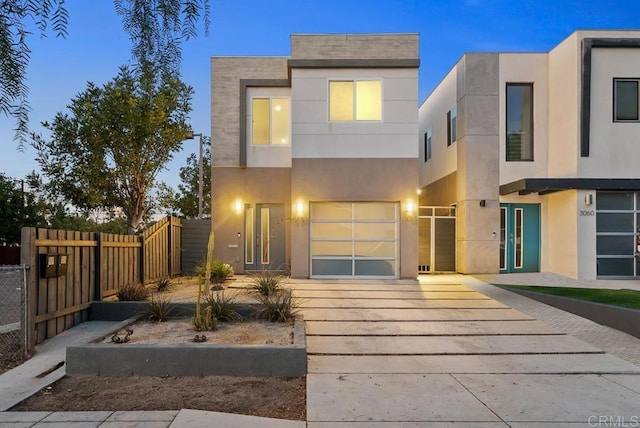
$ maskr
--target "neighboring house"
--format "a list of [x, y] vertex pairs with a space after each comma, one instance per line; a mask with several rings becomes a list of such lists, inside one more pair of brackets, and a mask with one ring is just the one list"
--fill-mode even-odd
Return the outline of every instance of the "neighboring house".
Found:
[[212, 57], [212, 180], [215, 184], [212, 200], [212, 213], [216, 256], [232, 263], [236, 272], [263, 270], [290, 270], [292, 277], [397, 278], [416, 277], [418, 272], [418, 223], [417, 219], [418, 157], [418, 34], [386, 34], [382, 35], [291, 35], [291, 57]]
[[[420, 159], [419, 176], [421, 191], [420, 206], [456, 206], [456, 270], [463, 273], [485, 273], [546, 271], [581, 279], [640, 276], [640, 264], [636, 258], [640, 245], [640, 31], [576, 31], [548, 53], [466, 53], [419, 108]], [[430, 266], [430, 259], [421, 242], [418, 265]]]

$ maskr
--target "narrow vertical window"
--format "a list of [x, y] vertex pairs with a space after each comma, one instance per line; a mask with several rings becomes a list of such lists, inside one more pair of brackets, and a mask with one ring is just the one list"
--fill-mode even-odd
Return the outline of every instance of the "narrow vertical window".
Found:
[[507, 210], [505, 207], [501, 207], [500, 210], [500, 269], [502, 270], [506, 269], [507, 264], [506, 237], [507, 212]]
[[269, 226], [270, 222], [269, 215], [270, 213], [269, 208], [261, 208], [260, 213], [261, 219], [260, 217], [261, 241], [261, 263], [264, 265], [270, 263], [270, 251], [269, 247], [270, 235], [270, 231]]
[[424, 161], [426, 162], [431, 159], [432, 141], [431, 131], [430, 129], [425, 133], [424, 138], [425, 138], [424, 145]]
[[453, 106], [447, 113], [447, 146], [449, 146], [457, 141], [457, 106]]
[[614, 121], [637, 121], [640, 119], [639, 114], [639, 79], [614, 79]]
[[506, 90], [506, 161], [533, 161], [533, 83], [507, 83]]
[[247, 207], [245, 210], [245, 264], [254, 264], [254, 207]]
[[516, 208], [514, 211], [515, 221], [515, 225], [514, 229], [515, 234], [514, 251], [514, 268], [523, 268], [523, 251], [524, 247], [523, 242], [523, 223], [524, 225], [523, 212], [524, 210], [521, 208]]

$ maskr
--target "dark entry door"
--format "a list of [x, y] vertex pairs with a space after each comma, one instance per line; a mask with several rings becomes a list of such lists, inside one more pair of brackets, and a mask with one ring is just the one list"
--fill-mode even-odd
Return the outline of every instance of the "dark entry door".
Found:
[[245, 270], [251, 271], [264, 270], [287, 270], [285, 255], [285, 212], [283, 204], [255, 204], [257, 205], [245, 207]]
[[500, 215], [501, 226], [500, 267], [500, 271], [505, 273], [526, 272], [538, 272], [540, 268], [540, 204], [501, 204]]

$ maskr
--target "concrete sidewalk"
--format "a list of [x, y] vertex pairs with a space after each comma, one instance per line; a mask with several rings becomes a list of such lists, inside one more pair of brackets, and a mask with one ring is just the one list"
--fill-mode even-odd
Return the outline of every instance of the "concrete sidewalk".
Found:
[[[296, 287], [296, 293], [307, 301], [303, 312], [307, 326], [307, 346], [309, 354], [309, 373], [307, 377], [307, 427], [407, 427], [430, 426], [491, 427], [533, 427], [588, 426], [599, 417], [615, 416], [628, 422], [640, 417], [640, 367], [604, 352], [594, 345], [571, 336], [529, 312], [518, 310], [511, 303], [522, 306], [521, 296], [508, 300], [497, 288], [470, 277], [455, 275], [437, 275], [420, 279], [420, 284], [396, 286], [378, 283], [362, 284], [307, 283]], [[555, 323], [573, 322], [571, 313], [566, 316], [553, 313]], [[624, 334], [630, 346], [640, 350], [640, 341]], [[399, 309], [394, 301], [410, 301], [411, 308]], [[495, 304], [472, 305], [473, 301], [488, 298]], [[340, 302], [329, 308], [325, 300], [329, 295]], [[592, 328], [591, 333], [602, 336], [611, 333], [605, 326], [606, 334]], [[366, 298], [366, 303], [353, 301], [355, 296]], [[541, 309], [526, 307], [546, 316]]]

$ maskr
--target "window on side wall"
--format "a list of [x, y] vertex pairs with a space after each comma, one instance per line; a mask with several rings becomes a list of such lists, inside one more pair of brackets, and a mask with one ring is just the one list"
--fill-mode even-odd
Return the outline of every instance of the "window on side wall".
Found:
[[382, 120], [382, 93], [380, 80], [343, 80], [339, 81], [329, 81], [329, 120], [333, 122], [376, 121]]
[[533, 83], [507, 83], [506, 88], [506, 161], [533, 161]]
[[286, 98], [252, 98], [252, 145], [288, 145], [290, 142], [291, 124], [290, 109], [290, 99]]
[[639, 86], [640, 79], [614, 79], [614, 121], [619, 122], [623, 122], [627, 121], [636, 122], [640, 120], [639, 113]]
[[457, 106], [453, 106], [450, 111], [447, 112], [447, 146], [449, 146], [457, 141]]
[[432, 136], [431, 129], [430, 129], [425, 132], [424, 137], [425, 138], [424, 143], [424, 161], [426, 162], [431, 159], [432, 141]]

